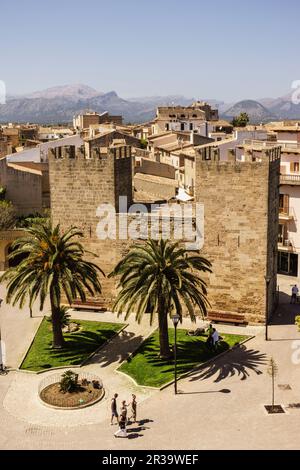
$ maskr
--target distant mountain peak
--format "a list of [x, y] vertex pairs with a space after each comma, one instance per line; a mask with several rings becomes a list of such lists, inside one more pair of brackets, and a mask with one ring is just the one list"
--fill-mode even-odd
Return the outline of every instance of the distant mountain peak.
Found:
[[104, 93], [99, 92], [93, 88], [87, 85], [83, 84], [72, 84], [70, 85], [64, 85], [52, 87], [47, 89], [35, 92], [25, 96], [26, 98], [35, 99], [42, 98], [46, 99], [61, 98], [66, 98], [70, 97], [74, 99], [78, 98], [79, 99], [86, 99], [101, 95]]
[[268, 109], [259, 102], [255, 100], [250, 99], [246, 99], [238, 102], [232, 106], [223, 113], [225, 118], [229, 119], [237, 116], [244, 112], [248, 114], [250, 119], [250, 122], [254, 123], [265, 122], [269, 120], [276, 119], [276, 116]]

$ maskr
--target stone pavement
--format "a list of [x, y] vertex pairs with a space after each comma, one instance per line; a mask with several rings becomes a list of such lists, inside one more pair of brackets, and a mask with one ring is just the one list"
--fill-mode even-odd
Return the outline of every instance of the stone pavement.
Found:
[[[56, 411], [45, 408], [38, 401], [36, 393], [38, 383], [45, 375], [33, 375], [11, 372], [6, 376], [0, 376], [0, 449], [236, 449], [299, 449], [300, 389], [300, 336], [292, 322], [284, 325], [286, 318], [290, 319], [297, 313], [285, 297], [269, 329], [270, 341], [264, 342], [264, 327], [219, 327], [219, 331], [228, 331], [256, 335], [244, 345], [222, 356], [180, 381], [178, 387], [181, 393], [175, 396], [172, 386], [160, 392], [138, 387], [128, 378], [113, 371], [128, 353], [151, 331], [146, 318], [141, 326], [130, 320], [124, 342], [118, 336], [102, 350], [86, 368], [101, 377], [107, 390], [106, 400], [88, 409], [77, 411]], [[116, 427], [109, 424], [109, 397], [116, 391], [120, 392], [120, 399], [128, 399], [133, 391], [138, 395], [138, 418], [142, 420], [140, 424], [129, 426], [130, 439], [115, 439], [113, 435]], [[276, 402], [284, 405], [287, 411], [284, 415], [267, 416], [262, 405], [271, 403], [271, 380], [266, 372], [269, 356], [273, 356], [279, 367], [276, 385]], [[112, 314], [88, 313], [84, 318], [112, 320]], [[183, 327], [190, 327], [189, 321], [185, 320]]]
[[[36, 331], [42, 319], [42, 314], [39, 310], [38, 305], [34, 305], [33, 314], [34, 318], [30, 318], [30, 312], [28, 306], [21, 310], [17, 307], [13, 307], [5, 303], [6, 291], [5, 286], [0, 284], [0, 297], [3, 301], [0, 310], [0, 324], [2, 341], [5, 343], [5, 362], [8, 367], [14, 368], [18, 367], [30, 343], [34, 337]], [[48, 312], [48, 305], [46, 305], [45, 312]]]

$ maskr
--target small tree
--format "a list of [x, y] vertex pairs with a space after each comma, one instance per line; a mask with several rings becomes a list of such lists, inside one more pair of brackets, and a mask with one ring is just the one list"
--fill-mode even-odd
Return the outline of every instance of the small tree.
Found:
[[77, 374], [70, 370], [67, 370], [62, 376], [60, 383], [60, 391], [64, 393], [68, 392], [71, 393], [75, 391], [78, 387], [78, 374]]
[[148, 143], [146, 139], [142, 138], [141, 141], [141, 148], [143, 149], [147, 149]]
[[[59, 319], [61, 327], [62, 328], [69, 326], [71, 320], [71, 316], [70, 313], [68, 313], [69, 310], [67, 306], [60, 306], [59, 313], [60, 316]], [[48, 319], [48, 321], [52, 323], [53, 320], [51, 315]]]
[[2, 186], [0, 186], [0, 201], [1, 201], [5, 200], [6, 194], [6, 188]]
[[247, 126], [247, 125], [250, 121], [249, 115], [245, 112], [241, 112], [239, 116], [234, 117], [232, 121], [232, 125], [235, 127], [243, 127]]
[[7, 230], [13, 228], [16, 222], [16, 210], [12, 203], [9, 201], [4, 200], [0, 198], [0, 230]]
[[273, 357], [271, 357], [268, 367], [267, 372], [271, 378], [272, 380], [272, 409], [274, 408], [275, 394], [275, 378], [277, 375], [278, 371], [278, 367]]
[[295, 323], [298, 328], [299, 333], [300, 331], [300, 317], [299, 315], [295, 317]]

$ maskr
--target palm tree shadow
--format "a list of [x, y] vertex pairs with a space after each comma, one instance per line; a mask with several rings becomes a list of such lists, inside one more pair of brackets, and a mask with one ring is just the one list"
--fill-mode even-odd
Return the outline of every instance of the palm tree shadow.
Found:
[[254, 372], [258, 375], [263, 374], [259, 367], [266, 363], [267, 355], [259, 351], [251, 349], [247, 349], [245, 345], [241, 345], [236, 347], [231, 351], [221, 357], [217, 358], [209, 364], [199, 368], [199, 369], [188, 374], [190, 381], [204, 380], [216, 376], [213, 382], [217, 383], [227, 378], [235, 375], [239, 376], [241, 380], [245, 380], [250, 376], [250, 372]]
[[120, 364], [127, 359], [129, 360], [130, 353], [133, 353], [140, 345], [143, 341], [144, 338], [140, 335], [136, 335], [132, 332], [123, 330], [120, 334], [113, 339], [113, 345], [112, 342], [108, 343], [95, 354], [86, 364], [98, 364], [102, 367], [105, 367], [113, 363], [118, 363]]

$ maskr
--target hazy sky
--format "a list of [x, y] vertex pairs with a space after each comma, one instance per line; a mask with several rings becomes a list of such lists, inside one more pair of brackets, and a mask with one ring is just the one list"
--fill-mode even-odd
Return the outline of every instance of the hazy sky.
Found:
[[300, 40], [300, 0], [206, 0], [90, 0], [86, 1], [72, 0], [16, 0], [12, 2], [0, 0], [0, 80], [5, 80], [8, 94], [29, 92], [53, 86], [76, 83], [84, 83], [104, 92], [115, 90], [122, 97], [129, 97], [174, 94], [183, 94], [188, 97], [221, 99], [227, 101], [234, 101], [244, 98], [276, 97], [287, 93], [291, 88], [292, 81], [300, 78], [300, 60], [299, 56]]

